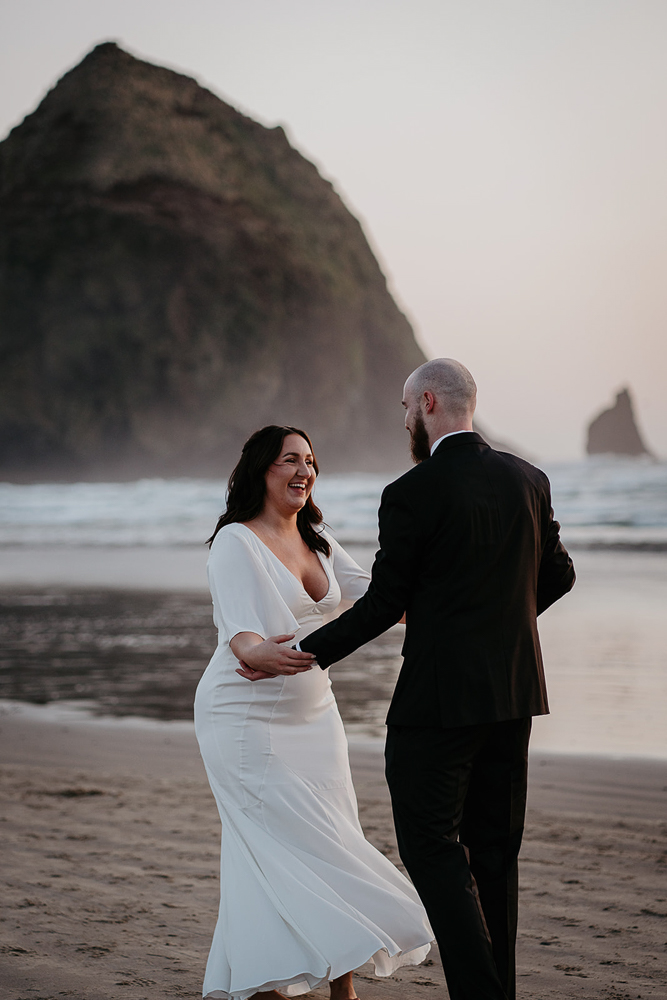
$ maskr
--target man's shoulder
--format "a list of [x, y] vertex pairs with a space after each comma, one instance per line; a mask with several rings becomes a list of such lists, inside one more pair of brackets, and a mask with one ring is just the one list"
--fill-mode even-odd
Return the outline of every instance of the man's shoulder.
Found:
[[463, 442], [456, 440], [453, 447], [443, 449], [439, 447], [432, 456], [417, 464], [386, 486], [383, 492], [383, 497], [390, 498], [399, 497], [403, 494], [419, 496], [419, 490], [427, 488], [429, 484], [450, 476], [457, 466], [457, 458], [461, 452], [467, 453], [469, 449], [457, 447], [462, 443], [471, 444], [478, 450], [488, 451], [490, 446], [475, 434], [470, 436], [471, 440]]
[[416, 465], [388, 484], [383, 491], [383, 499], [399, 497], [402, 494], [410, 494], [415, 488], [415, 487], [429, 479], [433, 473], [433, 468], [429, 469], [430, 459]]
[[[432, 457], [414, 466], [385, 487], [382, 495], [384, 500], [397, 500], [403, 497], [419, 497], [428, 486], [443, 477], [450, 478], [462, 472], [456, 459], [462, 454], [461, 449], [454, 449], [450, 451], [436, 452]], [[549, 479], [543, 471], [528, 461], [512, 453], [493, 449], [485, 441], [473, 442], [482, 446], [475, 449], [481, 460], [493, 464], [499, 463], [508, 472], [518, 478], [530, 480], [535, 486], [549, 489]]]
[[517, 474], [524, 476], [539, 484], [549, 486], [549, 480], [547, 474], [542, 470], [530, 462], [512, 453], [490, 449], [494, 454], [504, 461], [507, 465], [515, 470]]

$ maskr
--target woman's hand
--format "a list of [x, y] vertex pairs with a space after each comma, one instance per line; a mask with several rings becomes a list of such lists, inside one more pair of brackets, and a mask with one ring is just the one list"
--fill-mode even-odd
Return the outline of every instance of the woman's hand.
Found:
[[236, 672], [249, 680], [258, 680], [280, 675], [293, 675], [312, 669], [315, 659], [312, 654], [293, 649], [289, 644], [294, 637], [295, 633], [268, 637], [265, 641], [255, 633], [246, 632], [237, 634], [231, 641], [230, 645], [241, 666]]
[[241, 676], [251, 681], [255, 681], [263, 679], [267, 679], [276, 675], [274, 675], [262, 670], [254, 670], [243, 661], [240, 661], [240, 667], [235, 671]]

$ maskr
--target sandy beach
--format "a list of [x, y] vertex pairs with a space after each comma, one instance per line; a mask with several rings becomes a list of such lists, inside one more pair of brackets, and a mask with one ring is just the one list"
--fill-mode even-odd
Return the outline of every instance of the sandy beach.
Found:
[[[193, 690], [214, 643], [202, 548], [15, 547], [3, 547], [0, 562], [0, 598], [4, 621], [0, 715], [3, 854], [0, 995], [4, 1000], [150, 1000], [163, 996], [198, 997], [217, 908], [219, 824], [190, 723]], [[532, 745], [528, 824], [522, 854], [518, 993], [520, 1000], [629, 1000], [667, 997], [667, 745], [665, 741], [667, 560], [660, 554], [587, 552], [575, 554], [579, 577], [575, 591], [540, 620], [553, 715], [536, 721]], [[351, 742], [351, 757], [364, 829], [376, 846], [398, 862], [383, 769], [379, 733], [398, 668], [402, 627], [396, 628], [336, 666], [333, 682]], [[416, 1000], [447, 995], [436, 953], [422, 967], [402, 970], [389, 980], [375, 980], [368, 967], [358, 971], [357, 991], [362, 1000]], [[361, 564], [371, 562], [371, 548], [354, 552]]]
[[[79, 713], [5, 703], [0, 718], [4, 874], [2, 880], [2, 996], [9, 1000], [99, 1000], [147, 1000], [162, 996], [199, 997], [200, 984], [217, 907], [219, 823], [189, 722], [151, 723], [134, 720], [87, 720]], [[571, 756], [535, 752], [532, 757], [528, 826], [522, 854], [519, 998], [619, 1000], [666, 996], [667, 980], [667, 763], [653, 760]], [[350, 748], [364, 831], [379, 849], [398, 861], [378, 742], [357, 742]], [[436, 953], [421, 967], [401, 970], [389, 980], [377, 980], [366, 966], [357, 973], [357, 992], [365, 1000], [447, 996]]]

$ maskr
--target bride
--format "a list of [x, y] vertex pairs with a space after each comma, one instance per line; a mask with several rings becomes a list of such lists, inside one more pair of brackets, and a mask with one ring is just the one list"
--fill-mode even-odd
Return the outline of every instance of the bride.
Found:
[[[369, 577], [322, 528], [322, 516], [310, 496], [318, 470], [309, 437], [298, 428], [269, 426], [250, 436], [229, 482], [228, 503], [212, 537], [208, 571], [219, 644], [196, 690], [195, 715], [196, 735], [222, 822], [220, 910], [204, 979], [204, 997], [243, 1000], [259, 993], [265, 1000], [304, 993], [328, 981], [332, 1000], [353, 1000], [352, 971], [372, 958], [377, 975], [388, 976], [399, 966], [422, 962], [433, 938], [415, 889], [391, 863], [365, 840], [358, 818], [345, 735], [326, 670], [312, 667], [312, 657], [291, 647], [321, 624], [323, 615], [334, 610], [342, 598], [356, 600], [365, 592]], [[252, 666], [268, 659], [288, 669], [290, 676], [268, 676]]]

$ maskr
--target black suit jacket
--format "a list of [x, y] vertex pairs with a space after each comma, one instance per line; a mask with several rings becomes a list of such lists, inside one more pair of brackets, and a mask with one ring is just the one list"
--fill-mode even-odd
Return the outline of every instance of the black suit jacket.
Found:
[[402, 652], [404, 660], [387, 718], [389, 725], [458, 727], [549, 713], [536, 616], [573, 587], [575, 576], [573, 565], [559, 538], [559, 526], [552, 516], [549, 481], [544, 473], [516, 456], [492, 450], [477, 432], [448, 436], [430, 457], [384, 489], [379, 512], [379, 543], [368, 591], [350, 610], [300, 641], [301, 648], [314, 654], [323, 669], [394, 625], [406, 611], [406, 634]]

